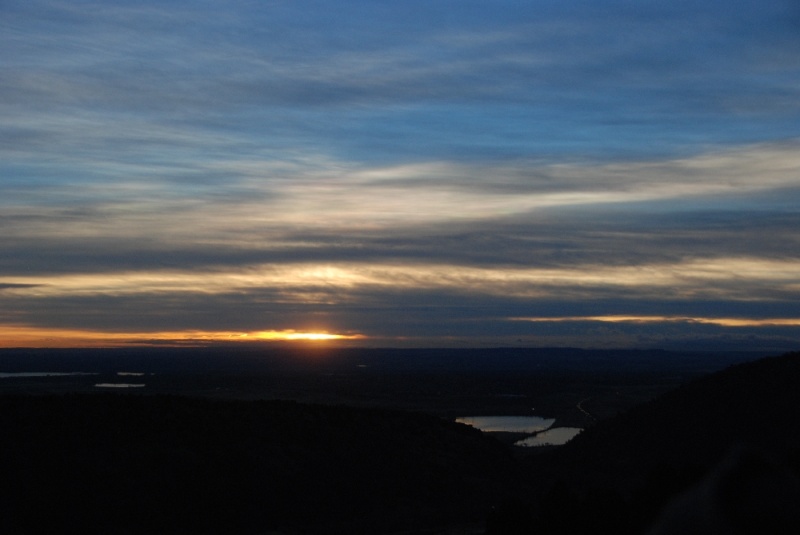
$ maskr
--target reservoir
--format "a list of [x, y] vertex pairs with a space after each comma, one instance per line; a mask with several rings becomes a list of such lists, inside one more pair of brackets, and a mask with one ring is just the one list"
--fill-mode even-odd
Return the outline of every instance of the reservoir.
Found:
[[534, 433], [548, 429], [555, 421], [555, 419], [546, 418], [535, 416], [474, 416], [457, 418], [456, 422], [469, 425], [485, 432], [505, 432], [528, 433]]
[[576, 436], [583, 430], [581, 428], [565, 427], [556, 427], [538, 433], [532, 436], [517, 442], [513, 445], [524, 447], [551, 446], [563, 445]]
[[507, 432], [512, 433], [524, 433], [532, 435], [514, 443], [515, 446], [526, 447], [551, 446], [563, 445], [581, 432], [582, 428], [568, 427], [552, 427], [556, 419], [533, 416], [474, 416], [457, 418], [456, 422], [469, 425], [487, 433]]

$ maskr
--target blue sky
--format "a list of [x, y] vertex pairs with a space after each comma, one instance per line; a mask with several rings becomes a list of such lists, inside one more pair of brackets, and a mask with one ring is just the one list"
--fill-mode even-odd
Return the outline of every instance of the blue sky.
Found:
[[343, 343], [382, 345], [450, 345], [703, 346], [796, 348], [800, 339], [800, 5], [793, 1], [492, 1], [323, 2], [319, 1], [98, 2], [34, 1], [0, 3], [0, 163], [0, 345], [72, 345], [278, 339], [307, 332], [343, 336]]

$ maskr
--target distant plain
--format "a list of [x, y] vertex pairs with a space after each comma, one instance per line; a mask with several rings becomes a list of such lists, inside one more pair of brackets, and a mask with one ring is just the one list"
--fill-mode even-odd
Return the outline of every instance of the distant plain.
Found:
[[[587, 350], [564, 348], [410, 349], [328, 349], [317, 347], [280, 346], [272, 347], [157, 348], [61, 350], [12, 349], [0, 351], [0, 374], [13, 375], [0, 378], [0, 394], [47, 394], [122, 391], [136, 395], [163, 394], [211, 398], [289, 400], [313, 403], [408, 410], [432, 414], [451, 419], [467, 416], [488, 415], [537, 416], [556, 419], [556, 425], [585, 427], [652, 398], [692, 379], [734, 364], [765, 356], [758, 352], [704, 352], [645, 350]], [[109, 385], [142, 385], [138, 388], [113, 388]]]

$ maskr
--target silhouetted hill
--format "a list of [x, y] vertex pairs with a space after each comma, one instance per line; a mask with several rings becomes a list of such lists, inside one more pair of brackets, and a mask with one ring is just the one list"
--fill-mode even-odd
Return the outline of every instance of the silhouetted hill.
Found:
[[[654, 400], [587, 429], [571, 442], [550, 454], [530, 457], [531, 469], [544, 492], [537, 504], [526, 509], [530, 527], [520, 529], [519, 533], [640, 533], [651, 524], [662, 507], [679, 493], [702, 479], [731, 452], [744, 449], [768, 465], [796, 475], [800, 472], [800, 352], [734, 366], [689, 383]], [[491, 533], [513, 533], [506, 528], [513, 521], [500, 514]], [[503, 514], [524, 518], [518, 511]]]
[[482, 519], [492, 503], [508, 491], [517, 492], [518, 471], [509, 453], [501, 444], [473, 429], [431, 416], [396, 411], [357, 409], [273, 401], [226, 401], [166, 396], [70, 395], [62, 396], [0, 397], [1, 440], [0, 445], [0, 533], [59, 533], [68, 530], [85, 533], [262, 533], [271, 529], [300, 529], [323, 533], [371, 533]]
[[555, 455], [575, 469], [602, 475], [602, 480], [628, 488], [641, 482], [638, 478], [648, 470], [660, 464], [706, 466], [717, 461], [734, 446], [747, 445], [773, 456], [786, 457], [800, 448], [800, 352], [737, 365], [696, 380], [585, 431]]

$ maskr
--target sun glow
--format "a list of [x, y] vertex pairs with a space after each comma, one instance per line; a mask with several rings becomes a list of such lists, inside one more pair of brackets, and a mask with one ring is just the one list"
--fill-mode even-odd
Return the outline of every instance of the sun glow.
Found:
[[30, 347], [53, 348], [90, 347], [120, 347], [146, 345], [172, 345], [199, 346], [220, 343], [265, 342], [299, 342], [306, 341], [317, 342], [356, 340], [367, 339], [365, 335], [356, 333], [348, 334], [321, 332], [308, 332], [292, 330], [279, 330], [248, 332], [191, 330], [164, 332], [108, 332], [72, 329], [61, 329], [29, 326], [25, 325], [0, 325], [0, 347]]
[[364, 338], [364, 335], [353, 335], [335, 334], [323, 332], [299, 332], [291, 330], [285, 331], [265, 331], [254, 333], [248, 337], [251, 339], [264, 340], [285, 340], [289, 341], [300, 340], [314, 341], [337, 340], [351, 340]]

